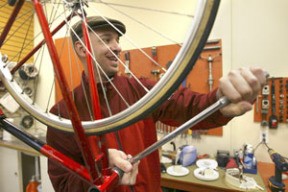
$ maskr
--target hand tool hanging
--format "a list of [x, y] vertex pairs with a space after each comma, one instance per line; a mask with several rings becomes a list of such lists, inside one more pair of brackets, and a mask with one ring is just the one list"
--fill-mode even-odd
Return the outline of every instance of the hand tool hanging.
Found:
[[131, 76], [130, 65], [130, 53], [131, 52], [127, 51], [125, 53], [125, 66], [126, 64], [125, 70], [125, 74], [126, 74], [130, 77]]
[[[155, 64], [154, 62], [158, 63], [158, 59], [157, 48], [156, 46], [153, 46], [151, 50], [152, 58], [154, 60], [153, 64]], [[159, 79], [160, 69], [157, 69], [155, 68], [151, 70], [151, 72], [155, 77], [157, 81]]]
[[[213, 62], [216, 57], [221, 56], [221, 51], [220, 53], [216, 55], [213, 58], [210, 53], [209, 56], [205, 58], [200, 55], [200, 59], [204, 59], [208, 61], [208, 79], [209, 91], [212, 91], [213, 87], [214, 80], [213, 75], [213, 70], [212, 66]], [[211, 40], [207, 41], [205, 47], [204, 46], [203, 51], [211, 51], [220, 50], [222, 46], [216, 45], [221, 41], [217, 39], [215, 40]]]
[[282, 77], [279, 81], [280, 85], [279, 83], [279, 122], [283, 122], [284, 118], [284, 95], [283, 90], [284, 86], [283, 83], [283, 79]]
[[276, 102], [275, 87], [275, 83], [273, 77], [271, 80], [271, 114], [269, 118], [269, 128], [271, 128], [276, 129], [278, 126], [278, 117], [276, 115]]
[[213, 87], [213, 82], [214, 82], [212, 70], [212, 66], [213, 58], [212, 59], [211, 55], [209, 55], [207, 61], [208, 61], [209, 69], [209, 77], [208, 78], [209, 90], [212, 91]]
[[[214, 78], [213, 77], [213, 69], [212, 67], [214, 59], [217, 58], [217, 57], [223, 55], [220, 53], [218, 54], [213, 57], [212, 57], [210, 53], [208, 57], [204, 57], [200, 56], [200, 59], [204, 59], [207, 60], [208, 64], [208, 79], [209, 91], [212, 91], [213, 89]], [[212, 50], [218, 49], [222, 48], [219, 46], [213, 46]], [[207, 47], [202, 50], [211, 50], [209, 49], [211, 48]]]

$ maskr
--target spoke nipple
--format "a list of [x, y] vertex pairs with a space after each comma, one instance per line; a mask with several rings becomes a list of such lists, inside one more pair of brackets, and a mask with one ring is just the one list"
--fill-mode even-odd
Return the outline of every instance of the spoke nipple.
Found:
[[5, 63], [7, 63], [8, 59], [8, 57], [5, 53], [2, 57], [2, 61]]

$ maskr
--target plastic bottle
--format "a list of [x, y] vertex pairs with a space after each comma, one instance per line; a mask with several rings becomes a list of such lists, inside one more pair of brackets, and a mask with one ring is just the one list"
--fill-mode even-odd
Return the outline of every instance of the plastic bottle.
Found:
[[246, 169], [253, 169], [253, 165], [254, 153], [253, 146], [248, 144], [245, 151], [244, 162], [244, 164]]
[[35, 178], [35, 176], [32, 176], [32, 177], [27, 186], [26, 187], [26, 192], [38, 192], [38, 189], [37, 189], [40, 184]]

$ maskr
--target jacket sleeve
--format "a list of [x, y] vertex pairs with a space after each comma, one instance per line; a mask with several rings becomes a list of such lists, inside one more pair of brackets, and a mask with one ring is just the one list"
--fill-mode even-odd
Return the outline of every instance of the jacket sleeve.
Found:
[[[87, 181], [82, 180], [80, 177], [75, 174], [71, 173], [71, 171], [55, 162], [52, 160], [48, 159], [48, 173], [53, 186], [56, 192], [87, 192], [90, 185]], [[48, 127], [47, 136], [47, 143], [52, 147], [56, 149], [65, 155], [71, 158], [80, 164], [84, 164], [81, 153], [71, 133], [65, 133]]]
[[[57, 163], [52, 160], [48, 159], [48, 174], [55, 191], [56, 192], [87, 192], [91, 184], [81, 178], [66, 168]], [[54, 129], [55, 128], [48, 127], [46, 136], [47, 144], [79, 163], [83, 165], [85, 164], [82, 158], [81, 152], [79, 148], [75, 138], [73, 134], [66, 132]], [[56, 109], [55, 107], [50, 111], [55, 114]], [[64, 107], [62, 105], [62, 112]]]
[[[159, 120], [164, 123], [173, 126], [179, 126], [193, 117], [215, 102], [217, 101], [216, 94], [217, 90], [215, 90], [206, 94], [201, 94], [190, 90], [186, 88], [181, 88], [175, 92], [153, 113], [153, 117], [155, 121]], [[232, 119], [223, 116], [219, 110], [196, 125], [191, 129], [206, 129], [218, 127], [226, 124]]]

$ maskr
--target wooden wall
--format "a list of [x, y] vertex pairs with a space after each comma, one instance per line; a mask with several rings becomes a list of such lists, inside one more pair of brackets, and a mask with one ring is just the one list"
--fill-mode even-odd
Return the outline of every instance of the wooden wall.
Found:
[[[6, 54], [12, 61], [16, 62], [24, 56], [30, 51], [31, 51], [34, 46], [34, 8], [32, 3], [26, 0], [20, 12], [16, 18], [14, 23], [3, 45], [0, 50], [2, 55]], [[14, 7], [8, 5], [6, 0], [0, 0], [0, 35], [3, 29], [7, 22], [14, 8]], [[28, 62], [33, 63], [33, 58], [32, 56]]]

